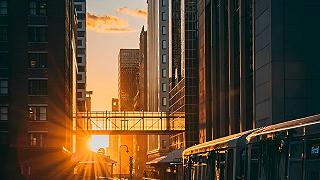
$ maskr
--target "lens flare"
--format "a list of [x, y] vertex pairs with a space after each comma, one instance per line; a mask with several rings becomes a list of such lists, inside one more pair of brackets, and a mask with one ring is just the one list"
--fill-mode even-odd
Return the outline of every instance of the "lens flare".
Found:
[[105, 148], [109, 146], [109, 136], [105, 135], [93, 135], [89, 138], [88, 142], [88, 146], [91, 151], [96, 152], [101, 148]]

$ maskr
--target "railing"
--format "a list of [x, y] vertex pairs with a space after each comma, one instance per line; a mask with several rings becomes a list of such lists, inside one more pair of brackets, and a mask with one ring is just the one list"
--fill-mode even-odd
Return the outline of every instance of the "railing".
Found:
[[135, 111], [131, 112], [127, 111], [123, 112], [96, 111], [95, 111], [90, 112], [84, 112], [74, 114], [75, 124], [74, 130], [79, 131], [87, 131], [93, 133], [106, 133], [127, 132], [139, 132], [158, 133], [162, 131], [164, 133], [173, 133], [176, 131], [180, 132], [185, 130], [184, 113], [177, 113], [169, 114], [169, 112], [151, 112]]

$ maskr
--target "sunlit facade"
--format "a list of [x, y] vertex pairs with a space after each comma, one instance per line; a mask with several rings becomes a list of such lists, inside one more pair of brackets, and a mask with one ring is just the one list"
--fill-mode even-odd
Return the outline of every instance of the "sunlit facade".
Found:
[[[0, 50], [0, 77], [1, 83], [0, 108], [0, 130], [1, 148], [0, 159], [4, 165], [0, 171], [2, 179], [22, 179], [54, 177], [65, 179], [71, 168], [69, 152], [72, 151], [72, 116], [76, 108], [75, 99], [76, 91], [74, 80], [77, 72], [76, 55], [76, 33], [77, 22], [72, 1], [56, 1], [52, 0], [44, 1], [27, 1], [12, 0], [8, 1], [1, 1], [1, 8], [0, 25], [1, 29]], [[6, 31], [5, 35], [1, 32]]]
[[[169, 93], [168, 89], [169, 81], [169, 77], [168, 75], [169, 65], [168, 61], [169, 55], [169, 4], [170, 0], [147, 0], [148, 6], [148, 40], [147, 45], [148, 49], [147, 56], [147, 101], [148, 111], [152, 111], [154, 112], [158, 111], [167, 112], [169, 109]], [[148, 138], [148, 159], [152, 159], [158, 157], [162, 154], [168, 153], [169, 147], [169, 140], [168, 136], [149, 135]]]
[[86, 90], [87, 74], [86, 65], [87, 65], [86, 44], [86, 0], [74, 0], [75, 7], [78, 24], [77, 25], [77, 63], [78, 67], [77, 82], [77, 97], [78, 103], [77, 103], [79, 111], [86, 111]]

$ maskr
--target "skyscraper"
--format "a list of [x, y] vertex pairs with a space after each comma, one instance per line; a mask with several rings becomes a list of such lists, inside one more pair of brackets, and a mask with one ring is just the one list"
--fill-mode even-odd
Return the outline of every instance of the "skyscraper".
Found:
[[302, 0], [290, 1], [283, 1], [269, 0], [267, 1], [255, 1], [253, 11], [255, 19], [254, 24], [253, 50], [254, 54], [254, 93], [255, 91], [254, 106], [255, 126], [259, 127], [298, 118], [320, 113], [320, 77], [319, 70], [320, 64], [319, 57], [320, 45], [319, 47], [320, 36], [319, 32], [320, 28], [320, 23], [318, 19], [320, 18], [320, 1], [306, 1]]
[[170, 19], [172, 22], [170, 27], [170, 31], [173, 32], [171, 37], [172, 51], [169, 61], [170, 65], [170, 98], [169, 107], [170, 113], [181, 112], [185, 112], [185, 133], [176, 135], [170, 137], [170, 143], [172, 148], [189, 147], [197, 143], [198, 143], [198, 114], [199, 110], [198, 101], [198, 78], [198, 26], [198, 8], [196, 0], [185, 0], [181, 1], [173, 0], [171, 1], [172, 11]]
[[[168, 60], [169, 54], [169, 33], [168, 29], [169, 25], [169, 0], [148, 0], [148, 17], [147, 21], [148, 25], [148, 40], [147, 45], [148, 49], [147, 54], [147, 97], [148, 111], [152, 111], [155, 112], [160, 111], [165, 112], [169, 111], [169, 90], [168, 92], [169, 78], [168, 74], [169, 66]], [[149, 160], [160, 156], [168, 151], [168, 145], [169, 141], [168, 136], [148, 135], [148, 151]]]
[[200, 96], [199, 100], [200, 106], [199, 122], [200, 128], [200, 142], [204, 142], [208, 141], [231, 134], [250, 129], [253, 127], [253, 75], [252, 66], [253, 62], [252, 53], [252, 24], [251, 1], [232, 2], [230, 1], [207, 1], [199, 1], [199, 37], [199, 69], [200, 75], [199, 84]]
[[119, 90], [118, 96], [119, 94], [120, 111], [133, 111], [134, 109], [134, 98], [136, 94], [138, 89], [138, 85], [139, 57], [139, 49], [120, 49], [119, 55], [118, 66], [119, 71], [118, 72], [119, 76], [118, 77], [118, 92]]
[[76, 56], [76, 17], [74, 11], [73, 1], [57, 1], [53, 0], [43, 1], [29, 0], [31, 1], [5, 0], [1, 1], [0, 18], [0, 110], [0, 145], [0, 159], [4, 165], [0, 171], [1, 177], [5, 179], [44, 178], [54, 177], [64, 179], [65, 171], [70, 170], [67, 163], [69, 159], [65, 155], [67, 151], [72, 151], [73, 147], [72, 136], [72, 117], [76, 109], [76, 75], [77, 71]]
[[320, 56], [316, 52], [320, 50], [318, 43], [320, 36], [318, 32], [320, 23], [316, 20], [320, 16], [318, 12], [320, 3], [313, 1], [278, 1], [274, 0], [260, 1], [251, 0], [247, 1], [199, 1], [199, 29], [200, 35], [199, 48], [200, 56], [199, 63], [200, 79], [199, 84], [200, 88], [200, 143], [224, 136], [251, 129], [311, 115], [320, 113], [319, 98], [319, 74], [316, 69], [320, 64], [316, 59]]
[[77, 95], [78, 107], [79, 111], [86, 111], [86, 81], [87, 77], [86, 76], [86, 66], [87, 62], [86, 55], [86, 0], [75, 0], [75, 6], [77, 17], [78, 24], [77, 33], [77, 62], [78, 66], [77, 83]]

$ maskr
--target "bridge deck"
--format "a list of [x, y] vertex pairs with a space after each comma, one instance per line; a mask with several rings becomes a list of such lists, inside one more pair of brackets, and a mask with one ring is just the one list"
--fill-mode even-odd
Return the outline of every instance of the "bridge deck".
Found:
[[184, 113], [174, 113], [170, 114], [167, 112], [144, 112], [140, 111], [136, 112], [112, 112], [94, 111], [90, 112], [78, 113], [74, 115], [74, 131], [77, 133], [102, 134], [171, 134], [180, 133], [185, 130]]

